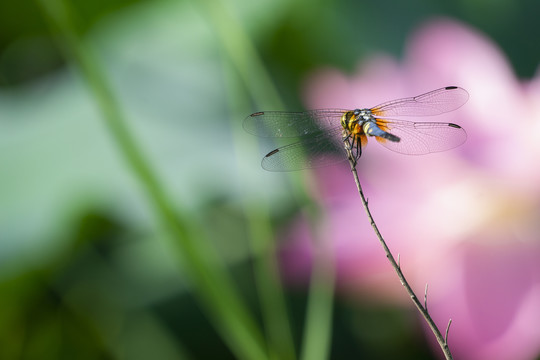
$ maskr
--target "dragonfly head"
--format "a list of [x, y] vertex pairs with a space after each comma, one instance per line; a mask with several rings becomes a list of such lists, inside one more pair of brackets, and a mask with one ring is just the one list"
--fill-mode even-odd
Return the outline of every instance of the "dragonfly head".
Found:
[[345, 129], [350, 131], [351, 128], [357, 123], [358, 109], [356, 109], [356, 110], [344, 112], [341, 118], [341, 126]]
[[358, 122], [361, 110], [360, 109], [356, 109], [354, 110], [346, 111], [341, 118], [341, 126], [345, 129], [351, 130]]

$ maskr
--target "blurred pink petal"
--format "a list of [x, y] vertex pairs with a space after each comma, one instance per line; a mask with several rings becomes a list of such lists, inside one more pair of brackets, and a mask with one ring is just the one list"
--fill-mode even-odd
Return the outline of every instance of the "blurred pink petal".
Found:
[[[540, 74], [526, 84], [517, 80], [506, 58], [494, 43], [476, 30], [448, 19], [437, 19], [424, 25], [410, 38], [404, 60], [400, 63], [388, 56], [380, 54], [361, 62], [355, 74], [348, 76], [335, 69], [320, 69], [307, 79], [304, 94], [307, 108], [355, 108], [370, 107], [387, 100], [417, 95], [443, 86], [456, 85], [468, 90], [471, 98], [466, 105], [454, 112], [425, 120], [456, 122], [468, 131], [468, 141], [459, 148], [446, 152], [417, 157], [395, 154], [371, 140], [358, 164], [358, 171], [374, 217], [394, 256], [401, 255], [401, 265], [418, 295], [423, 294], [425, 283], [429, 283], [429, 308], [442, 331], [451, 317], [450, 345], [458, 359], [532, 359], [540, 353], [540, 331], [536, 325], [540, 319], [540, 227], [537, 223], [540, 213], [540, 167], [536, 164], [540, 155]], [[314, 192], [326, 211], [325, 223], [321, 227], [319, 237], [330, 241], [336, 264], [339, 291], [344, 294], [382, 298], [406, 304], [410, 302], [389, 264], [364, 212], [346, 161], [342, 166], [316, 170], [319, 188]], [[288, 235], [290, 242], [284, 252], [284, 270], [290, 280], [308, 281], [311, 264], [313, 240], [305, 221], [300, 218], [292, 226]]]

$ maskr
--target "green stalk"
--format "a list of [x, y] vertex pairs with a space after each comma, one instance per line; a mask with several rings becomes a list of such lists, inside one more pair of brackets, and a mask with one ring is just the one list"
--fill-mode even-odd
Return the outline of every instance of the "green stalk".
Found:
[[[296, 359], [295, 351], [285, 302], [285, 298], [279, 273], [279, 265], [277, 261], [275, 239], [268, 212], [268, 204], [264, 201], [254, 202], [247, 196], [243, 196], [243, 207], [249, 230], [251, 251], [254, 258], [254, 272], [255, 282], [267, 336], [269, 354], [271, 359], [289, 360]], [[231, 112], [231, 119], [242, 119], [243, 115], [233, 109], [247, 109], [246, 97], [239, 95], [244, 92], [233, 69], [229, 62], [225, 61], [230, 66], [224, 66], [224, 71]], [[248, 136], [244, 133], [236, 120], [232, 125], [233, 129], [233, 141], [238, 159], [245, 151], [256, 152], [256, 139]], [[246, 162], [240, 161], [240, 168], [246, 167]], [[245, 187], [240, 178], [239, 188]], [[251, 176], [248, 181], [258, 181]]]
[[[226, 53], [255, 102], [262, 109], [283, 108], [283, 103], [254, 46], [245, 31], [223, 2], [204, 0], [205, 13], [211, 21]], [[268, 332], [270, 348], [285, 346], [292, 350], [286, 354], [293, 354], [292, 336], [288, 334], [289, 340], [283, 334], [284, 330], [290, 333], [289, 324], [284, 322], [286, 310], [281, 285], [277, 277], [278, 271], [274, 245], [270, 243], [273, 239], [269, 229], [268, 212], [266, 204], [260, 204], [256, 207], [248, 203], [245, 207], [249, 222], [253, 250], [266, 249], [269, 255], [256, 259], [255, 270], [264, 318]], [[333, 265], [328, 255], [315, 256], [313, 273], [311, 279], [304, 335], [301, 354], [303, 359], [324, 359], [329, 356], [331, 339], [334, 280]], [[291, 179], [297, 193], [303, 199], [308, 198], [298, 174], [291, 174]], [[315, 211], [309, 211], [309, 217], [313, 220]], [[315, 227], [311, 226], [316, 239]], [[272, 357], [277, 351], [270, 351]], [[314, 247], [318, 248], [322, 245], [318, 243]], [[286, 356], [281, 351], [276, 353]], [[233, 125], [239, 128], [239, 123]], [[316, 206], [311, 203], [310, 207]], [[281, 343], [286, 340], [287, 344]]]
[[204, 6], [204, 12], [211, 20], [211, 25], [214, 27], [224, 49], [231, 62], [237, 71], [252, 97], [256, 102], [258, 106], [268, 105], [272, 108], [282, 109], [284, 105], [278, 92], [273, 82], [248, 35], [242, 27], [239, 21], [231, 12], [226, 3], [222, 0], [200, 0], [195, 2]]
[[[334, 269], [331, 252], [326, 250], [324, 245], [320, 240], [314, 245], [314, 262], [311, 277], [304, 334], [301, 360], [321, 360], [329, 358], [332, 323], [333, 295], [334, 291]], [[318, 240], [318, 236], [314, 234], [314, 238]], [[317, 228], [312, 225], [311, 229]]]
[[239, 359], [267, 359], [260, 331], [255, 322], [240, 299], [228, 274], [223, 267], [214, 249], [210, 247], [201, 230], [183, 220], [185, 218], [175, 210], [165, 191], [128, 127], [123, 114], [100, 66], [90, 46], [78, 34], [74, 25], [74, 14], [67, 1], [59, 0], [37, 0], [54, 30], [59, 33], [64, 49], [78, 67], [104, 117], [113, 139], [142, 186], [160, 219], [170, 232], [175, 241], [173, 246], [191, 281], [195, 294], [212, 322], [225, 341]]
[[[233, 133], [237, 146], [236, 153], [241, 155], [243, 151], [256, 152], [257, 148], [255, 141], [243, 140], [246, 135], [242, 130], [240, 120], [246, 116], [249, 108], [245, 102], [235, 95], [243, 93], [244, 89], [238, 82], [238, 74], [249, 93], [247, 98], [251, 95], [258, 105], [268, 104], [272, 107], [283, 107], [282, 102], [253, 45], [239, 23], [229, 11], [224, 3], [220, 1], [202, 1], [205, 18], [209, 18], [221, 43], [229, 65], [223, 67], [229, 89], [229, 101], [233, 119], [239, 120], [233, 123]], [[277, 260], [275, 238], [270, 221], [268, 204], [262, 201], [256, 204], [244, 197], [243, 206], [247, 221], [251, 244], [251, 250], [254, 256], [254, 273], [259, 301], [266, 331], [267, 341], [270, 357], [274, 359], [296, 359], [296, 353], [286, 306], [285, 297], [279, 273], [279, 265]], [[247, 113], [242, 114], [234, 113], [232, 109], [245, 108]], [[241, 148], [237, 144], [247, 144]]]

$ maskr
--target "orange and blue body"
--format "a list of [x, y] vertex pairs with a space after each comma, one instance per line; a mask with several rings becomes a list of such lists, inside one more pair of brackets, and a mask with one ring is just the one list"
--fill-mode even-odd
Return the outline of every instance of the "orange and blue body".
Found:
[[363, 149], [367, 144], [369, 137], [375, 137], [380, 144], [395, 152], [411, 155], [417, 155], [447, 150], [460, 145], [465, 141], [467, 136], [465, 130], [457, 124], [440, 122], [414, 122], [393, 118], [405, 116], [432, 116], [455, 110], [464, 104], [468, 99], [467, 91], [457, 86], [448, 86], [417, 96], [389, 101], [373, 107], [352, 110], [336, 109], [321, 109], [298, 112], [265, 111], [251, 114], [244, 121], [243, 125], [245, 130], [258, 136], [280, 138], [299, 138], [296, 142], [280, 147], [268, 153], [262, 160], [262, 167], [271, 171], [285, 171], [324, 166], [348, 159], [349, 150], [357, 161], [360, 157]]

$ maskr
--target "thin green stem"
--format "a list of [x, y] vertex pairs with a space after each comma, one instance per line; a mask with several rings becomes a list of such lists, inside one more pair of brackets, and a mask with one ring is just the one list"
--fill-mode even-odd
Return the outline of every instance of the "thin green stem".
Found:
[[[446, 359], [451, 360], [452, 356], [447, 341], [448, 332], [450, 324], [450, 322], [447, 328], [446, 336], [443, 338], [442, 334], [429, 314], [427, 307], [423, 306], [407, 281], [402, 271], [400, 266], [396, 261], [388, 247], [379, 230], [368, 207], [368, 203], [364, 195], [358, 176], [356, 169], [356, 161], [353, 156], [348, 142], [345, 140], [345, 146], [347, 150], [348, 158], [353, 176], [366, 213], [373, 229], [382, 246], [389, 261], [396, 272], [401, 283], [405, 288], [412, 300], [414, 304], [432, 331], [443, 352]], [[427, 306], [427, 289], [426, 287], [425, 302]]]
[[[269, 352], [283, 356], [294, 355], [293, 351], [292, 338], [286, 317], [284, 298], [279, 282], [273, 235], [269, 227], [268, 211], [264, 203], [255, 207], [251, 204], [246, 204], [253, 249], [256, 254], [262, 249], [266, 249], [263, 255], [257, 258], [255, 264], [255, 274], [264, 317], [269, 337], [269, 347], [275, 350]], [[205, 6], [205, 12], [213, 25], [227, 55], [255, 102], [260, 108], [283, 108], [283, 103], [254, 46], [238, 20], [231, 13], [230, 9], [221, 1], [206, 1], [199, 2]], [[334, 274], [331, 262], [327, 254], [315, 257], [314, 268], [311, 280], [303, 343], [301, 352], [304, 359], [323, 359], [328, 356], [330, 347], [334, 280]], [[298, 175], [291, 174], [291, 178], [297, 194], [301, 194], [302, 198], [307, 198]]]
[[184, 218], [174, 207], [126, 123], [124, 116], [107, 81], [103, 71], [90, 46], [78, 34], [74, 25], [74, 14], [66, 0], [39, 0], [38, 2], [55, 31], [60, 35], [61, 43], [68, 55], [72, 57], [88, 86], [107, 124], [113, 139], [142, 186], [160, 219], [170, 232], [175, 241], [173, 246], [191, 281], [195, 293], [207, 314], [223, 338], [239, 359], [266, 359], [267, 355], [262, 344], [262, 337], [259, 329], [244, 305], [240, 300], [228, 274], [223, 268], [214, 249], [210, 247], [200, 228], [183, 220]]
[[285, 302], [285, 298], [279, 273], [279, 265], [277, 259], [275, 241], [266, 210], [260, 207], [262, 205], [246, 204], [246, 215], [248, 219], [252, 250], [257, 256], [254, 262], [254, 271], [258, 296], [260, 300], [265, 326], [267, 332], [270, 357], [274, 359], [296, 359], [296, 355]]
[[[284, 294], [279, 273], [279, 265], [277, 261], [275, 240], [268, 212], [268, 204], [264, 201], [254, 202], [240, 190], [239, 192], [242, 196], [244, 212], [247, 220], [251, 250], [254, 257], [254, 273], [256, 286], [267, 337], [268, 349], [270, 358], [287, 360], [296, 358], [291, 328], [287, 314]], [[233, 109], [249, 108], [245, 102], [246, 96], [239, 95], [245, 92], [240, 84], [233, 68], [229, 61], [225, 61], [224, 71], [230, 107], [231, 119], [241, 119], [242, 115], [238, 113]], [[250, 153], [256, 151], [255, 139], [246, 136], [239, 126], [237, 121], [232, 123], [233, 143], [239, 158], [248, 148]], [[238, 185], [241, 190], [247, 185], [241, 182], [245, 179], [240, 177]], [[241, 161], [239, 164], [241, 168], [247, 163]], [[253, 177], [249, 177], [250, 182], [256, 181]], [[241, 173], [249, 171], [244, 169]], [[247, 144], [247, 140], [252, 140]]]
[[301, 358], [303, 360], [321, 360], [329, 358], [332, 321], [332, 316], [334, 285], [334, 265], [332, 259], [332, 254], [320, 237], [314, 232], [313, 236], [316, 240], [314, 244], [314, 262], [311, 277], [307, 309], [305, 329], [303, 343]]
[[240, 21], [234, 15], [229, 7], [230, 5], [221, 0], [201, 0], [197, 2], [204, 6], [205, 13], [209, 16], [223, 47], [246, 87], [258, 106], [268, 105], [272, 108], [283, 108], [283, 102], [273, 82], [248, 35], [242, 27]]

